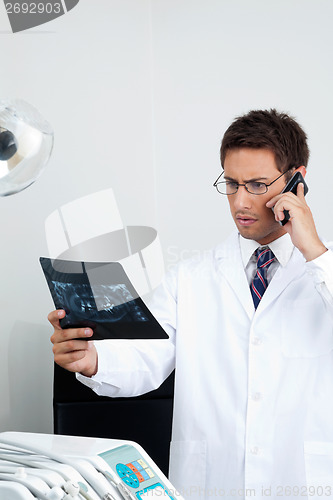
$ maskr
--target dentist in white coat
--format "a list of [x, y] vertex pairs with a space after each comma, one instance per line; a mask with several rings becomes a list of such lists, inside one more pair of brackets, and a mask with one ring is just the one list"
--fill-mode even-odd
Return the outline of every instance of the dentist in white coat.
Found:
[[[169, 335], [169, 340], [149, 341], [101, 341], [94, 344], [77, 338], [90, 338], [91, 329], [61, 330], [59, 322], [65, 311], [53, 311], [48, 317], [55, 330], [51, 338], [56, 363], [78, 373], [78, 379], [99, 394], [118, 397], [137, 395], [157, 388], [175, 367], [176, 373], [173, 428], [170, 462], [170, 479], [186, 499], [225, 498], [333, 498], [333, 255], [329, 245], [319, 239], [310, 209], [305, 200], [302, 183], [298, 186], [297, 196], [291, 193], [279, 194], [296, 170], [305, 176], [309, 153], [305, 134], [296, 121], [287, 115], [271, 110], [250, 112], [234, 121], [225, 133], [221, 148], [223, 175], [214, 185], [227, 196], [237, 231], [227, 240], [202, 258], [181, 262], [167, 277], [156, 293], [152, 311]], [[258, 270], [254, 251], [258, 248], [269, 247], [275, 256], [264, 277], [267, 288], [256, 308], [249, 288]], [[289, 210], [290, 221], [282, 227], [279, 223], [284, 217], [284, 210]]]

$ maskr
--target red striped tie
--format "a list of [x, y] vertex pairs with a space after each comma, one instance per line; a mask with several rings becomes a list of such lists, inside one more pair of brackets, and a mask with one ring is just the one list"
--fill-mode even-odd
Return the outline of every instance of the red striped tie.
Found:
[[255, 253], [257, 260], [257, 268], [256, 273], [251, 283], [250, 287], [255, 309], [257, 308], [262, 297], [266, 290], [268, 285], [267, 276], [267, 271], [269, 267], [275, 259], [273, 252], [267, 247], [265, 248], [258, 248]]

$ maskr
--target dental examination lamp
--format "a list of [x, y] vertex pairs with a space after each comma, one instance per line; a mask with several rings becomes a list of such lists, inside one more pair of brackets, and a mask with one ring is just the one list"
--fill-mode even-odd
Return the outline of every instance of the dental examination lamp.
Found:
[[14, 194], [25, 189], [33, 183], [37, 179], [44, 169], [50, 157], [52, 151], [54, 138], [52, 128], [48, 122], [42, 117], [38, 110], [23, 100], [19, 99], [6, 99], [0, 101], [0, 196], [6, 196]]

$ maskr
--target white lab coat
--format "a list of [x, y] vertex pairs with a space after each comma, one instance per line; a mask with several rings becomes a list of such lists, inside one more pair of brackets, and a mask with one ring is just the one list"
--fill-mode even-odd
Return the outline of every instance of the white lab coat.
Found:
[[152, 311], [170, 336], [169, 340], [145, 341], [104, 341], [96, 343], [99, 357], [99, 373], [91, 379], [77, 377], [98, 393], [113, 396], [127, 396], [147, 392], [159, 386], [175, 366], [176, 372], [173, 428], [170, 463], [170, 480], [187, 499], [201, 499], [214, 497], [242, 499], [246, 497], [267, 498], [292, 497], [333, 498], [333, 334], [332, 330], [333, 254], [330, 249], [314, 263], [307, 263], [296, 247], [287, 266], [277, 270], [255, 313], [240, 254], [238, 235], [234, 234], [231, 238], [201, 259], [181, 263], [158, 290]]

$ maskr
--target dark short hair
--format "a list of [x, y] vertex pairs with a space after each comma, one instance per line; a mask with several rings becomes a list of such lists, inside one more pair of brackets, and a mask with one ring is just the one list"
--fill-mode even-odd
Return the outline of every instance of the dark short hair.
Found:
[[220, 156], [222, 167], [223, 167], [227, 152], [233, 149], [245, 148], [262, 149], [266, 149], [270, 150], [274, 153], [277, 166], [280, 171], [283, 172], [293, 167], [307, 166], [309, 157], [309, 149], [307, 143], [307, 137], [304, 131], [294, 118], [285, 113], [278, 112], [275, 108], [268, 110], [253, 110], [242, 116], [236, 118], [226, 131], [223, 137], [220, 150]]

